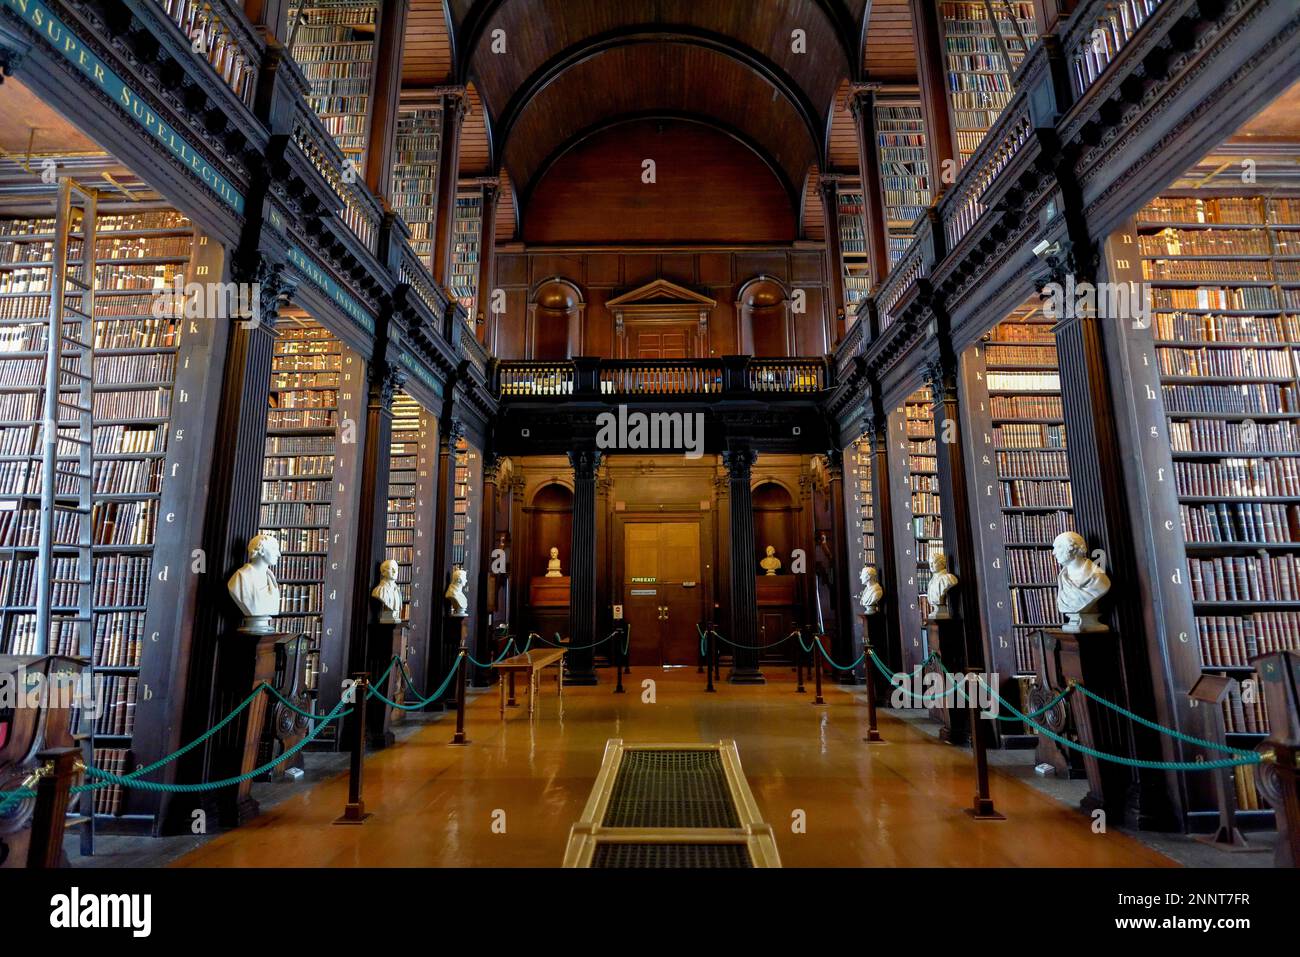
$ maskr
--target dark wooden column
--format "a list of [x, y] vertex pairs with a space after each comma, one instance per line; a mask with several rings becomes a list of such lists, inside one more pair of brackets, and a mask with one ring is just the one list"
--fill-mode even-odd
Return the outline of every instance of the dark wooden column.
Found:
[[491, 299], [494, 280], [495, 228], [496, 208], [500, 193], [499, 180], [487, 179], [482, 182], [482, 214], [479, 250], [480, 258], [476, 301], [477, 315], [474, 319], [476, 335], [480, 342], [487, 342], [493, 324], [490, 317]]
[[464, 88], [448, 88], [442, 95], [437, 211], [431, 268], [434, 280], [445, 290], [449, 285], [454, 239], [453, 229], [459, 176], [459, 138], [468, 104]]
[[569, 642], [578, 648], [566, 656], [566, 683], [580, 685], [595, 685], [597, 681], [594, 665], [594, 649], [589, 647], [601, 636], [597, 636], [596, 577], [596, 489], [601, 453], [594, 449], [579, 449], [567, 453], [574, 472], [574, 489], [571, 534], [570, 573]]
[[725, 636], [737, 646], [724, 649], [734, 652], [734, 666], [729, 676], [730, 682], [742, 684], [763, 684], [765, 680], [759, 668], [758, 635], [756, 583], [756, 554], [751, 485], [752, 468], [757, 456], [749, 447], [733, 447], [721, 455], [728, 474], [730, 569], [730, 629]]
[[[215, 435], [224, 437], [214, 446], [210, 491], [206, 498], [202, 543], [207, 571], [198, 577], [198, 597], [185, 691], [181, 737], [183, 743], [196, 739], [245, 696], [241, 696], [227, 707], [215, 687], [217, 651], [223, 636], [234, 632], [243, 622], [225, 587], [228, 577], [247, 560], [247, 543], [258, 531], [276, 317], [279, 305], [292, 294], [296, 284], [283, 275], [283, 265], [255, 255], [235, 262], [234, 279], [260, 283], [261, 312], [256, 325], [231, 324]], [[233, 795], [233, 789], [207, 795], [164, 796], [159, 814], [165, 833], [189, 832], [191, 810], [198, 807], [229, 820], [231, 809], [218, 806]], [[176, 779], [189, 782], [208, 780], [213, 750], [236, 745], [220, 733], [176, 762]], [[228, 730], [234, 735], [240, 723], [234, 721]]]
[[393, 152], [401, 82], [401, 65], [409, 0], [382, 0], [375, 47], [376, 68], [370, 100], [368, 143], [366, 154], [365, 181], [372, 192], [387, 203], [390, 192]]
[[[499, 492], [498, 487], [500, 460], [495, 454], [486, 452], [483, 455], [481, 506], [479, 520], [479, 564], [473, 597], [475, 602], [474, 620], [476, 633], [473, 637], [471, 645], [473, 656], [484, 663], [496, 656], [492, 641], [495, 623], [488, 620], [492, 603], [489, 599], [496, 579], [492, 572], [493, 559], [492, 552], [497, 547], [498, 533], [497, 529]], [[471, 671], [473, 687], [489, 687], [492, 682], [492, 673], [487, 669], [475, 667]]]
[[951, 349], [945, 319], [938, 320], [939, 357], [927, 367], [927, 383], [931, 389], [944, 548], [951, 572], [958, 577], [958, 586], [948, 595], [949, 606], [960, 627], [954, 630], [959, 640], [956, 646], [942, 649], [944, 663], [951, 672], [984, 667], [984, 652], [980, 619], [978, 558], [971, 526], [971, 514], [964, 445], [958, 406], [958, 359]]
[[[439, 444], [437, 469], [432, 574], [433, 587], [429, 649], [425, 659], [425, 671], [420, 689], [426, 696], [436, 689], [447, 673], [460, 638], [458, 626], [449, 628], [447, 616], [447, 602], [444, 595], [450, 582], [453, 515], [455, 492], [455, 460], [457, 443], [465, 434], [464, 422], [454, 417], [453, 401], [454, 389], [452, 383], [446, 385], [448, 396], [439, 426]], [[441, 711], [450, 698], [445, 696], [440, 701], [430, 705], [428, 710]]]
[[[834, 605], [836, 629], [832, 642], [833, 655], [838, 663], [846, 664], [856, 659], [861, 653], [861, 637], [854, 614], [853, 607], [855, 597], [854, 562], [848, 548], [848, 530], [850, 523], [846, 502], [843, 454], [842, 449], [834, 448], [826, 452], [828, 484], [827, 499], [831, 522], [829, 549], [832, 563], [829, 589]], [[862, 668], [849, 671], [835, 670], [835, 678], [840, 683], [857, 684], [862, 682]]]
[[819, 189], [824, 211], [828, 281], [833, 318], [833, 341], [837, 342], [843, 337], [846, 327], [842, 250], [838, 221], [838, 181], [833, 178], [823, 177], [820, 182]]
[[957, 159], [951, 120], [951, 102], [948, 92], [947, 72], [945, 67], [939, 5], [932, 0], [909, 0], [917, 58], [918, 78], [921, 95], [921, 104], [933, 183], [933, 197], [935, 201], [953, 183], [953, 177], [945, 177], [945, 169], [951, 169], [954, 177], [956, 172], [955, 165], [945, 166], [945, 161]]
[[[347, 661], [349, 674], [370, 670], [374, 663], [390, 656], [370, 647], [376, 615], [370, 593], [379, 581], [379, 565], [385, 559], [387, 543], [387, 508], [391, 460], [392, 404], [395, 391], [406, 381], [406, 376], [383, 356], [388, 342], [386, 333], [376, 342], [376, 357], [369, 365], [365, 428], [359, 482], [359, 509], [354, 526], [356, 557], [353, 567], [351, 618], [349, 625]], [[344, 721], [343, 741], [351, 740], [357, 726], [356, 711]], [[369, 721], [368, 736], [378, 744], [384, 723]], [[383, 703], [372, 698], [381, 717]], [[378, 674], [370, 674], [372, 680], [378, 679]]]
[[[1100, 550], [1112, 587], [1105, 619], [1118, 634], [1120, 654], [1106, 695], [1118, 694], [1120, 703], [1142, 715], [1157, 716], [1149, 648], [1146, 612], [1139, 598], [1140, 572], [1134, 546], [1129, 494], [1119, 436], [1118, 420], [1106, 359], [1103, 324], [1128, 321], [1089, 313], [1061, 319], [1054, 328], [1057, 351], [1075, 527], [1093, 551]], [[1129, 769], [1106, 761], [1101, 769], [1111, 782], [1106, 788], [1109, 815], [1119, 815], [1128, 826], [1165, 829], [1177, 825], [1168, 797], [1166, 775], [1161, 771]], [[1162, 752], [1160, 736], [1132, 722], [1103, 723], [1093, 729], [1097, 749], [1153, 760], [1169, 760]], [[1040, 287], [1048, 282], [1097, 282], [1099, 269], [1096, 247], [1063, 241], [1060, 254], [1048, 260], [1050, 272], [1040, 280]], [[1067, 205], [1075, 191], [1066, 185]], [[1123, 797], [1120, 804], [1113, 803], [1114, 794]]]
[[888, 273], [889, 263], [884, 196], [880, 166], [880, 153], [877, 140], [875, 102], [879, 84], [860, 84], [851, 89], [849, 107], [854, 118], [859, 158], [859, 167], [864, 197], [863, 212], [864, 227], [873, 289], [878, 287]]
[[885, 647], [876, 649], [877, 655], [897, 670], [903, 667], [900, 607], [904, 596], [895, 593], [897, 580], [896, 567], [897, 557], [892, 519], [892, 510], [889, 462], [889, 437], [888, 418], [878, 389], [873, 388], [867, 420], [867, 437], [871, 444], [871, 489], [876, 562], [879, 573], [879, 581], [885, 589], [883, 607], [881, 613], [884, 617], [886, 641]]

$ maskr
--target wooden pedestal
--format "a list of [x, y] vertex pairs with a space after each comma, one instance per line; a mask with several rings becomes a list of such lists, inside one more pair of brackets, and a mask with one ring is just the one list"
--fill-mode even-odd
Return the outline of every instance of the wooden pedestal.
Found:
[[530, 582], [530, 604], [535, 607], [562, 607], [567, 609], [570, 602], [571, 578], [566, 576], [548, 578], [544, 577], [533, 577]]
[[[371, 623], [367, 646], [366, 671], [372, 683], [377, 683], [379, 678], [392, 663], [394, 656], [401, 656], [407, 625], [403, 623]], [[371, 696], [366, 703], [367, 710], [365, 728], [367, 746], [377, 750], [392, 745], [395, 739], [392, 729], [392, 708], [377, 696]], [[379, 690], [389, 700], [397, 700], [397, 693], [402, 682], [399, 665], [394, 665]]]
[[[308, 639], [302, 635], [281, 635], [274, 644], [275, 667], [272, 685], [301, 710], [309, 710], [314, 694], [308, 690]], [[309, 722], [307, 718], [275, 699], [270, 699], [258, 751], [256, 766], [260, 766], [274, 759], [299, 743], [309, 733]], [[304, 764], [301, 751], [292, 757], [259, 777], [260, 781], [282, 781], [291, 768], [302, 769]]]
[[[277, 641], [298, 637], [287, 633], [251, 634], [240, 630], [223, 636], [218, 642], [210, 726], [232, 712], [261, 682], [272, 683], [275, 675]], [[210, 739], [205, 770], [205, 780], [220, 780], [245, 774], [255, 768], [267, 707], [267, 695], [263, 693], [220, 733]], [[221, 827], [237, 827], [257, 816], [260, 807], [251, 796], [251, 779], [223, 789], [212, 795], [211, 806]]]
[[[1068, 682], [1061, 668], [1058, 642], [1044, 631], [1038, 631], [1032, 641], [1032, 651], [1038, 679], [1037, 687], [1029, 696], [1027, 713], [1038, 710], [1055, 698], [1064, 690]], [[1082, 752], [1062, 746], [1047, 736], [1040, 734], [1035, 756], [1038, 764], [1051, 764], [1058, 777], [1072, 780], [1087, 777]], [[1067, 699], [1034, 719], [1035, 723], [1071, 741], [1079, 740], [1072, 704]]]
[[[930, 650], [938, 650], [944, 666], [952, 675], [960, 675], [964, 669], [963, 637], [960, 620], [953, 618], [927, 621]], [[968, 711], [963, 701], [945, 695], [935, 704], [931, 706], [931, 714], [943, 723], [940, 732], [940, 739], [953, 745], [964, 746], [970, 742]], [[925, 669], [942, 671], [937, 663], [933, 663]]]

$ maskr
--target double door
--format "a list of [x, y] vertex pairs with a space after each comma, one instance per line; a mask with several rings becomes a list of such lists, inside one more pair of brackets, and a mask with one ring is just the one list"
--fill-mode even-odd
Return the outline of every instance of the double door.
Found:
[[632, 666], [693, 665], [697, 664], [699, 642], [695, 626], [702, 619], [702, 596], [706, 593], [701, 578], [701, 530], [698, 520], [691, 522], [629, 521], [623, 525], [624, 542], [622, 591], [625, 615], [632, 628], [629, 656]]

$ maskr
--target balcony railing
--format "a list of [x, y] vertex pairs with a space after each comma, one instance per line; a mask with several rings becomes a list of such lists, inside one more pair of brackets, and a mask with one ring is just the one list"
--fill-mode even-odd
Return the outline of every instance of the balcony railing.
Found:
[[815, 394], [827, 388], [828, 376], [826, 360], [818, 358], [756, 358], [738, 356], [725, 358], [666, 360], [627, 360], [503, 361], [497, 365], [497, 388], [501, 397], [570, 397], [583, 394], [577, 387], [579, 381], [578, 362], [590, 362], [595, 377], [585, 379], [591, 397], [645, 396], [650, 397], [722, 395], [750, 392], [769, 394]]
[[500, 396], [571, 396], [574, 390], [575, 368], [571, 362], [545, 362], [512, 361], [500, 363], [498, 367], [498, 391]]
[[399, 268], [399, 280], [406, 284], [414, 295], [430, 312], [435, 322], [439, 321], [447, 305], [438, 294], [426, 263], [422, 262], [409, 244], [404, 241], [401, 246]]
[[1090, 16], [1087, 11], [1080, 11], [1078, 20], [1072, 26], [1065, 45], [1069, 53], [1072, 88], [1076, 99], [1089, 89], [1103, 74], [1119, 53], [1163, 2], [1163, 0], [1120, 0], [1102, 4], [1099, 12]]
[[378, 201], [355, 175], [345, 176], [343, 154], [304, 101], [295, 122], [293, 141], [330, 186], [342, 206], [339, 217], [370, 253], [377, 253], [376, 244], [383, 211]]
[[925, 244], [918, 236], [904, 257], [890, 273], [878, 291], [879, 330], [882, 334], [897, 319], [896, 308], [906, 295], [914, 283], [928, 273]]
[[262, 54], [262, 44], [253, 32], [240, 6], [231, 5], [227, 0], [152, 0], [180, 30], [196, 54], [207, 61], [221, 79], [247, 107], [252, 107]]
[[600, 390], [603, 394], [632, 395], [671, 395], [720, 393], [723, 389], [723, 365], [717, 360], [656, 360], [650, 361], [628, 360], [610, 360], [602, 363], [599, 374]]
[[826, 386], [825, 363], [818, 359], [755, 359], [748, 365], [748, 386], [753, 392], [814, 393], [823, 390]]
[[973, 171], [962, 177], [952, 191], [941, 200], [940, 215], [943, 221], [948, 250], [954, 249], [986, 212], [985, 197], [1000, 175], [1028, 140], [1032, 131], [1027, 99], [1022, 93], [1013, 98], [967, 166]]

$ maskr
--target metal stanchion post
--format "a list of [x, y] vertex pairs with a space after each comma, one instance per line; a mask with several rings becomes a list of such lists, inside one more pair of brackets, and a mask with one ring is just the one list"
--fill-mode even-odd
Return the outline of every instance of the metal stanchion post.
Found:
[[620, 633], [614, 638], [615, 644], [615, 649], [614, 660], [616, 676], [616, 686], [613, 693], [620, 694], [626, 693], [623, 684], [624, 664], [630, 650], [628, 646], [624, 645], [620, 645], [620, 639], [625, 638], [625, 633]]
[[804, 685], [804, 653], [802, 639], [802, 633], [798, 631], [796, 654], [797, 683], [796, 690], [796, 694], [803, 694], [807, 692]]
[[815, 692], [814, 705], [821, 705], [825, 704], [822, 687], [822, 662], [817, 656], [823, 651], [820, 642], [821, 636], [814, 634], [814, 645], [810, 653], [815, 680]]
[[466, 690], [466, 671], [468, 667], [468, 659], [466, 650], [462, 641], [457, 664], [458, 673], [457, 678], [457, 713], [456, 728], [450, 745], [466, 745], [470, 743], [465, 731]]
[[876, 687], [872, 666], [871, 657], [873, 653], [872, 647], [868, 643], [865, 647], [865, 669], [869, 725], [867, 735], [863, 740], [867, 742], [882, 742], [877, 726]]
[[365, 715], [369, 689], [368, 673], [362, 672], [357, 674], [351, 690], [352, 698], [351, 704], [357, 717], [354, 723], [355, 732], [351, 745], [351, 754], [348, 789], [348, 801], [342, 815], [332, 823], [337, 824], [359, 824], [371, 815], [365, 809], [362, 793], [363, 766], [365, 742]]
[[976, 820], [1005, 820], [1005, 816], [995, 810], [989, 787], [989, 773], [987, 755], [987, 742], [988, 722], [981, 717], [977, 694], [975, 690], [981, 680], [981, 674], [976, 670], [967, 671], [966, 694], [972, 742], [976, 768], [977, 790], [972, 807], [965, 810]]
[[705, 647], [704, 651], [705, 665], [707, 675], [706, 692], [715, 693], [714, 680], [715, 662], [716, 652], [714, 644], [714, 633], [710, 628], [705, 634]]

